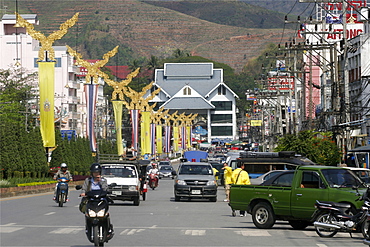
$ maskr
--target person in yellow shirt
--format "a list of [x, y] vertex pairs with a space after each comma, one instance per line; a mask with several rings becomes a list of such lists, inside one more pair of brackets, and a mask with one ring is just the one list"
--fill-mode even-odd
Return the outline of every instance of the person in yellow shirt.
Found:
[[[238, 168], [233, 171], [232, 176], [232, 183], [236, 185], [251, 185], [248, 172], [243, 169], [245, 168], [243, 163], [238, 163]], [[240, 217], [244, 217], [245, 213], [245, 211], [240, 210]]]
[[227, 165], [229, 164], [225, 163], [222, 169], [224, 170], [224, 185], [226, 197], [225, 202], [229, 202], [230, 188], [230, 187], [232, 183], [232, 168]]
[[212, 168], [213, 172], [215, 176], [215, 179], [217, 182], [219, 177], [215, 175], [219, 172], [217, 169], [213, 167]]

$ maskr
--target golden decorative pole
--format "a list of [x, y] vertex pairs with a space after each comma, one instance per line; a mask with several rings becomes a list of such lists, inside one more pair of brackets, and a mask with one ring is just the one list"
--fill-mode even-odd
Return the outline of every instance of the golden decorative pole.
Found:
[[[125, 101], [124, 100], [123, 88], [127, 86], [132, 80], [132, 79], [138, 75], [140, 68], [137, 68], [136, 70], [132, 72], [127, 76], [126, 80], [122, 80], [121, 82], [117, 82], [108, 78], [108, 76], [105, 77], [105, 81], [108, 85], [113, 87], [114, 91], [112, 93], [112, 106], [113, 104], [115, 122], [117, 146], [118, 155], [124, 155], [125, 153], [122, 143], [122, 107]], [[121, 100], [117, 100], [117, 96], [118, 94], [118, 98]]]
[[[39, 31], [34, 30], [34, 25], [25, 20], [20, 14], [16, 12], [16, 27], [25, 27], [27, 32], [33, 39], [37, 40], [42, 44], [38, 54], [39, 89], [40, 97], [40, 130], [42, 137], [44, 146], [48, 155], [50, 150], [55, 149], [56, 145], [55, 140], [54, 111], [54, 92], [55, 70], [55, 62], [50, 62], [55, 60], [55, 53], [52, 46], [55, 40], [60, 39], [67, 33], [68, 29], [74, 25], [77, 22], [79, 13], [77, 13], [70, 19], [61, 25], [59, 30], [54, 32], [47, 37]], [[47, 51], [50, 55], [50, 61], [47, 57]]]
[[113, 100], [115, 100], [117, 99], [117, 95], [120, 100], [124, 100], [124, 94], [123, 92], [125, 87], [131, 82], [133, 78], [137, 76], [139, 73], [140, 68], [137, 68], [137, 69], [129, 74], [126, 79], [119, 82], [112, 80], [106, 77], [104, 80], [109, 86], [113, 87], [114, 91], [113, 90], [112, 95], [111, 99]]
[[86, 68], [88, 72], [85, 77], [86, 79], [86, 83], [90, 83], [91, 79], [92, 76], [93, 78], [93, 82], [94, 84], [98, 84], [98, 78], [101, 77], [105, 79], [107, 76], [104, 72], [100, 71], [100, 68], [104, 66], [109, 60], [109, 58], [113, 57], [118, 51], [118, 46], [115, 47], [115, 48], [103, 55], [103, 60], [99, 60], [96, 62], [92, 64], [91, 63], [87, 61], [82, 59], [82, 55], [67, 45], [67, 49], [70, 55], [71, 55], [76, 58], [76, 64]]
[[133, 127], [132, 132], [133, 130], [132, 137], [132, 145], [134, 149], [138, 150], [138, 131], [135, 126], [137, 125], [136, 122], [138, 118], [138, 111], [141, 111], [141, 155], [145, 155], [151, 153], [150, 142], [150, 111], [152, 111], [156, 104], [149, 106], [149, 101], [153, 99], [158, 92], [159, 94], [160, 88], [151, 93], [146, 99], [144, 96], [148, 90], [152, 87], [153, 81], [151, 83], [144, 87], [141, 92], [138, 92], [129, 87], [123, 87], [123, 92], [129, 99], [130, 97], [130, 102], [124, 101], [123, 100], [123, 104], [130, 110]]
[[84, 67], [87, 69], [87, 73], [85, 77], [85, 83], [84, 87], [86, 96], [87, 119], [86, 124], [87, 125], [86, 130], [87, 135], [90, 141], [90, 147], [93, 156], [96, 156], [97, 151], [97, 147], [95, 135], [94, 125], [96, 109], [96, 97], [99, 85], [98, 82], [99, 77], [105, 78], [108, 76], [103, 72], [99, 70], [110, 60], [108, 59], [112, 57], [117, 53], [119, 45], [112, 50], [103, 55], [103, 60], [99, 60], [92, 64], [84, 59], [83, 61], [81, 54], [72, 49], [71, 47], [67, 46], [68, 53], [76, 58], [76, 64]]
[[39, 57], [37, 61], [48, 61], [48, 58], [45, 59], [45, 52], [49, 52], [49, 56], [50, 60], [54, 61], [55, 59], [55, 54], [54, 50], [52, 46], [55, 40], [61, 39], [67, 32], [69, 27], [70, 28], [77, 22], [79, 14], [80, 13], [76, 13], [72, 18], [68, 20], [60, 26], [60, 30], [56, 31], [55, 31], [47, 37], [43, 34], [35, 30], [34, 29], [34, 25], [30, 23], [23, 18], [22, 18], [20, 14], [16, 13], [15, 12], [17, 21], [16, 25], [23, 27], [26, 27], [27, 33], [33, 38], [41, 42], [41, 47], [39, 51], [38, 56]]

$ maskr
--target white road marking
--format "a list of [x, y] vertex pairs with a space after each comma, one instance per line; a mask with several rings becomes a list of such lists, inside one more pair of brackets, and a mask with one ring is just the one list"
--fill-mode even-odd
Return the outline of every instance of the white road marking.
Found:
[[57, 234], [76, 234], [80, 232], [80, 231], [84, 229], [81, 228], [61, 228], [54, 230], [48, 233]]
[[266, 231], [252, 230], [248, 230], [246, 231], [233, 231], [237, 234], [244, 236], [260, 236], [258, 237], [265, 236], [271, 236], [271, 234]]
[[48, 215], [56, 214], [55, 213], [55, 212], [50, 212], [43, 215], [49, 216]]
[[319, 247], [327, 247], [327, 245], [323, 244], [315, 244]]
[[201, 236], [204, 236], [206, 234], [206, 230], [183, 230], [181, 231], [183, 235]]
[[22, 229], [25, 227], [15, 227], [7, 226], [4, 226], [0, 227], [0, 233], [11, 233]]
[[126, 229], [119, 234], [121, 235], [134, 235], [135, 233], [139, 233], [145, 230], [146, 229]]

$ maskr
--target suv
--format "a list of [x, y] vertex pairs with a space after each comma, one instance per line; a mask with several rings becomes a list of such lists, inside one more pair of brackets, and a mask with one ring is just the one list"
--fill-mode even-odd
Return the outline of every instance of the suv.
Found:
[[192, 198], [206, 198], [213, 202], [217, 202], [217, 181], [215, 180], [215, 176], [220, 174], [214, 174], [212, 167], [209, 163], [199, 162], [186, 162], [180, 164], [177, 172], [173, 170], [172, 174], [176, 177], [174, 188], [175, 201], [180, 201], [181, 197]]
[[134, 205], [138, 206], [140, 203], [140, 182], [137, 167], [135, 164], [126, 162], [112, 162], [110, 163], [105, 163], [101, 164], [102, 170], [102, 174], [107, 181], [108, 185], [108, 193], [112, 200], [133, 201]]

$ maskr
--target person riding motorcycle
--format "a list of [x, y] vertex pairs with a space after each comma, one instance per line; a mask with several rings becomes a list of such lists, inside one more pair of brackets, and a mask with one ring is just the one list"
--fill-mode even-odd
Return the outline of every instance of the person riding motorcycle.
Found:
[[156, 179], [156, 185], [155, 183], [156, 188], [158, 185], [159, 175], [159, 171], [157, 167], [157, 165], [158, 164], [154, 163], [153, 162], [152, 167], [148, 172], [149, 180], [150, 178], [150, 174], [154, 174]]
[[[58, 172], [54, 174], [53, 178], [54, 180], [58, 180], [59, 178], [64, 177], [70, 181], [73, 181], [72, 176], [70, 172], [69, 170], [68, 172], [68, 167], [66, 163], [62, 163], [60, 166], [60, 170], [56, 171]], [[57, 183], [55, 187], [53, 200], [56, 200], [56, 195], [58, 183]], [[67, 196], [67, 201], [69, 201], [68, 197]]]
[[[91, 176], [85, 179], [84, 183], [82, 186], [82, 191], [80, 195], [82, 197], [83, 197], [80, 204], [80, 212], [85, 213], [83, 209], [87, 202], [87, 198], [85, 197], [87, 192], [93, 190], [100, 190], [107, 191], [108, 187], [107, 181], [101, 176], [101, 173], [102, 169], [99, 163], [93, 163], [90, 168], [90, 172]], [[113, 226], [114, 225], [110, 224], [110, 228], [109, 230], [110, 234], [109, 238], [112, 238], [114, 234]], [[110, 219], [108, 215], [108, 219], [110, 223]]]

